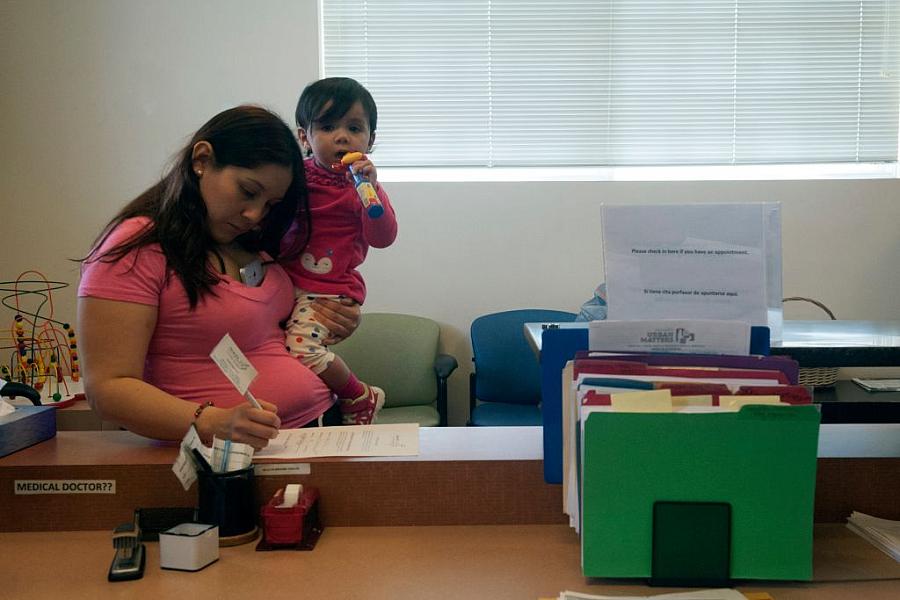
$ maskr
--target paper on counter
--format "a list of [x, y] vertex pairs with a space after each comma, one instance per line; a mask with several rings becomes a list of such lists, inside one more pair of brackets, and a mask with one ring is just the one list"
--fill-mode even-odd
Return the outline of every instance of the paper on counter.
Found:
[[0, 400], [0, 417], [5, 416], [12, 413], [17, 409], [5, 400]]
[[894, 521], [871, 516], [857, 511], [853, 511], [847, 522], [847, 527], [893, 558], [896, 562], [900, 562], [900, 521]]
[[669, 593], [646, 596], [620, 596], [596, 595], [567, 591], [563, 592], [558, 596], [559, 600], [746, 600], [745, 596], [737, 590], [728, 588], [708, 589], [686, 592]]
[[418, 434], [419, 426], [413, 423], [405, 423], [290, 429], [284, 430], [261, 451], [256, 452], [255, 456], [260, 459], [291, 460], [320, 457], [407, 456], [418, 455], [419, 438]]
[[211, 456], [211, 450], [203, 445], [195, 428], [192, 424], [181, 443], [179, 453], [173, 465], [173, 471], [185, 490], [189, 489], [197, 479], [196, 470], [193, 457], [191, 454], [191, 449], [197, 449], [209, 463]]

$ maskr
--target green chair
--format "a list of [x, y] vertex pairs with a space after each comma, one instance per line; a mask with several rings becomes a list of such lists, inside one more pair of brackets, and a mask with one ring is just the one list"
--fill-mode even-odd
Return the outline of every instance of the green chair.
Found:
[[447, 379], [457, 366], [456, 358], [438, 352], [440, 329], [436, 322], [427, 318], [403, 314], [379, 313], [365, 313], [355, 333], [331, 349], [344, 359], [360, 380], [384, 389], [386, 396], [385, 406], [377, 415], [375, 423], [399, 423], [416, 422], [423, 426], [447, 426]]

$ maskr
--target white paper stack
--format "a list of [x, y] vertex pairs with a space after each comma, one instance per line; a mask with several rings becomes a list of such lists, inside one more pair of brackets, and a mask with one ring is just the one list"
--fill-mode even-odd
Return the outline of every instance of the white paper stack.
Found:
[[847, 527], [890, 556], [896, 561], [900, 563], [900, 521], [882, 519], [854, 511], [849, 518]]
[[669, 593], [647, 596], [618, 596], [596, 595], [568, 591], [564, 591], [558, 596], [558, 600], [680, 600], [746, 600], [745, 596], [736, 590], [728, 588], [709, 589], [686, 592]]

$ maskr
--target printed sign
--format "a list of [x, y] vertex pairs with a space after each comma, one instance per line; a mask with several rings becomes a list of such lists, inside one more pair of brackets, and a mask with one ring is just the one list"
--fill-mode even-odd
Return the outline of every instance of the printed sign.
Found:
[[[753, 325], [769, 325], [768, 305], [780, 307], [780, 215], [778, 205], [773, 203], [737, 203], [733, 204], [675, 204], [603, 206], [602, 225], [605, 272], [608, 296], [608, 318], [618, 320], [653, 319], [710, 319], [746, 321]], [[776, 303], [768, 300], [775, 295], [779, 296]]]
[[254, 464], [254, 474], [257, 476], [272, 476], [295, 475], [309, 475], [311, 472], [311, 465], [308, 463], [272, 463], [268, 464]]
[[747, 322], [718, 320], [670, 320], [593, 321], [589, 325], [589, 349], [593, 351], [614, 352], [646, 352], [723, 354], [747, 355], [750, 344], [750, 326]]
[[116, 480], [14, 480], [14, 495], [55, 494], [116, 494]]

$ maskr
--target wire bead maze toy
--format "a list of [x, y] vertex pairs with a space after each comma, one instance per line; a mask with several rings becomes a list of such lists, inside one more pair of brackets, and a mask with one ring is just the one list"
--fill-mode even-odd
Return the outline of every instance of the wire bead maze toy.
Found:
[[68, 403], [81, 396], [80, 370], [77, 349], [77, 340], [74, 329], [70, 324], [54, 319], [52, 292], [69, 287], [68, 283], [48, 280], [41, 272], [32, 270], [23, 272], [15, 281], [0, 281], [0, 291], [9, 294], [2, 297], [3, 306], [13, 311], [14, 317], [8, 334], [0, 332], [0, 352], [10, 351], [9, 360], [0, 360], [0, 378], [29, 385], [41, 393], [43, 404]]

